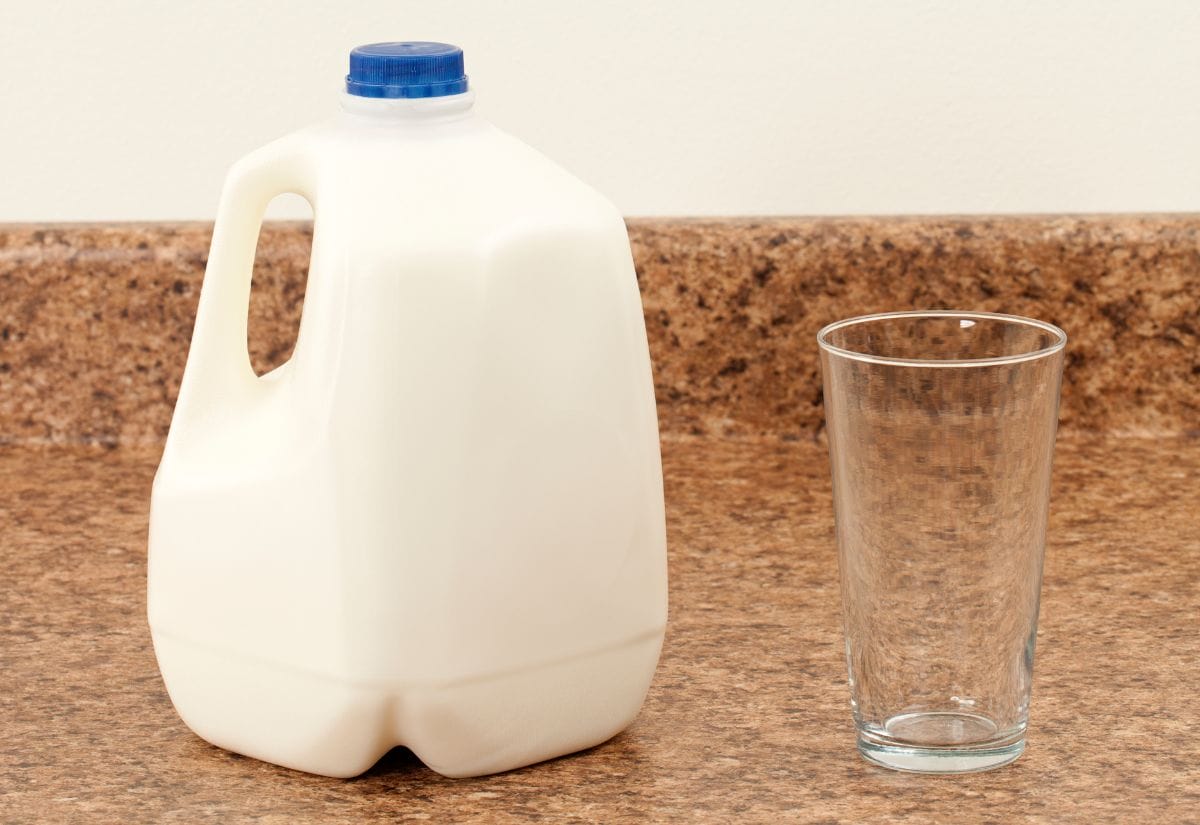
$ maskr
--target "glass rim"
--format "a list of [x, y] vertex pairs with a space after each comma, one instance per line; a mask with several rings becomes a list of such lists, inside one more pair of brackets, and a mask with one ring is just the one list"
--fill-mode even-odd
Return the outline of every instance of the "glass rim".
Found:
[[[978, 311], [944, 310], [906, 310], [856, 316], [833, 322], [820, 329], [816, 335], [819, 348], [829, 353], [860, 362], [896, 366], [931, 368], [958, 368], [1013, 364], [1047, 357], [1063, 350], [1068, 340], [1065, 332], [1053, 324], [1024, 316]], [[877, 321], [898, 318], [944, 318], [948, 317], [969, 320], [991, 320], [1037, 328], [1051, 335], [1054, 340], [1049, 345], [1030, 352], [980, 358], [957, 359], [911, 358], [872, 355], [843, 348], [831, 343], [827, 336], [838, 330]]]

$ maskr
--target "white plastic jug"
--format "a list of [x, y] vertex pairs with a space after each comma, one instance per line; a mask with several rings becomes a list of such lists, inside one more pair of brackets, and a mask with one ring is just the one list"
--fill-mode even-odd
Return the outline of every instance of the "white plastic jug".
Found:
[[[189, 357], [152, 498], [149, 544], [149, 619], [158, 663], [171, 698], [187, 726], [212, 744], [285, 766], [331, 776], [357, 776], [393, 746], [406, 745], [433, 770], [453, 777], [507, 770], [595, 745], [627, 727], [640, 709], [659, 656], [666, 618], [666, 553], [660, 457], [647, 339], [626, 230], [618, 211], [599, 194], [474, 113], [458, 48], [406, 42], [355, 49], [341, 117], [275, 141], [234, 165], [222, 194]], [[247, 353], [247, 306], [258, 229], [268, 201], [287, 191], [310, 200], [316, 219], [306, 300], [293, 358], [267, 375], [256, 377]]]

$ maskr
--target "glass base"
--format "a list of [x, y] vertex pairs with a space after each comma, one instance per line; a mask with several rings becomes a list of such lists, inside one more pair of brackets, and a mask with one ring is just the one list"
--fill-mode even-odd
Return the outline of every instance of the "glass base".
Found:
[[859, 729], [858, 751], [869, 762], [895, 770], [919, 773], [951, 774], [984, 771], [1013, 762], [1022, 754], [1025, 746], [1023, 730], [1006, 735], [1000, 735], [994, 722], [982, 715], [951, 711], [909, 713], [889, 718], [882, 729]]

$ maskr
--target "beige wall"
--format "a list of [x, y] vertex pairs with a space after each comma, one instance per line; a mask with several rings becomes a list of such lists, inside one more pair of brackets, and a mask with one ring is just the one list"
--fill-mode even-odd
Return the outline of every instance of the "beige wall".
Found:
[[[1200, 4], [1183, 0], [931, 2], [927, 0], [618, 2], [457, 0], [252, 1], [0, 0], [0, 221], [211, 218], [225, 168], [241, 154], [278, 135], [331, 113], [350, 46], [383, 39], [437, 39], [461, 44], [483, 113], [601, 188], [629, 215], [1200, 210]], [[275, 204], [276, 217], [304, 214], [302, 202]]]

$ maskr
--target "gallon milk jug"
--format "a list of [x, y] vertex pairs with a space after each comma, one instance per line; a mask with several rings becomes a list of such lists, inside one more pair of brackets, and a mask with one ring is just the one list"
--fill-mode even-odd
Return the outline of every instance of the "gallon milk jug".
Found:
[[[452, 777], [505, 771], [601, 743], [629, 725], [639, 710], [657, 663], [666, 622], [666, 563], [661, 468], [647, 339], [626, 230], [617, 209], [596, 192], [475, 113], [460, 49], [435, 43], [387, 43], [354, 49], [339, 117], [266, 145], [232, 167], [221, 198], [188, 361], [152, 498], [149, 541], [149, 619], [157, 660], [172, 701], [189, 728], [215, 745], [292, 768], [333, 776], [357, 776], [393, 746], [406, 745], [433, 770]], [[298, 339], [289, 362], [259, 378], [247, 352], [247, 309], [257, 234], [267, 202], [288, 191], [309, 199], [315, 214], [311, 264]]]

